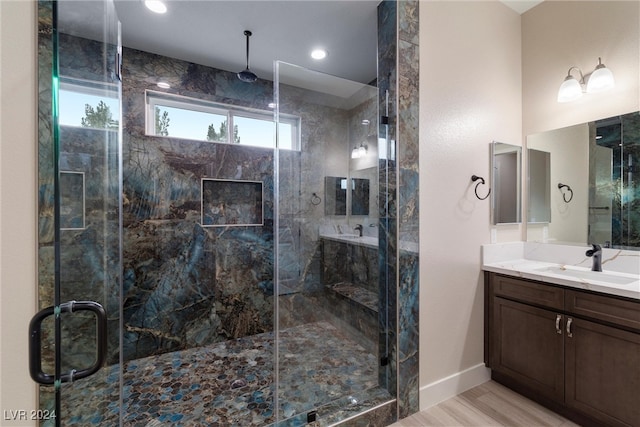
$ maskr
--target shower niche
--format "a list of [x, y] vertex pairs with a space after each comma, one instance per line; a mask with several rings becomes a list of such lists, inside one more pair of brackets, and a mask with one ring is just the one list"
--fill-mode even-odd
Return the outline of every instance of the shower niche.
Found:
[[263, 226], [263, 183], [256, 181], [241, 181], [208, 179], [202, 178], [202, 225], [206, 227], [245, 226]]

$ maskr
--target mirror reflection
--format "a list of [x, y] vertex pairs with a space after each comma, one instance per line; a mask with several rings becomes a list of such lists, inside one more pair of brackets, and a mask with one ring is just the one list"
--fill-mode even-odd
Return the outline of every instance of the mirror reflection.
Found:
[[527, 217], [529, 223], [547, 223], [551, 221], [550, 191], [551, 187], [550, 180], [550, 172], [551, 154], [545, 151], [532, 149], [527, 149], [527, 170], [529, 171], [528, 184], [528, 213]]
[[327, 176], [325, 179], [325, 214], [332, 216], [346, 215], [347, 197], [347, 177], [339, 177]]
[[[528, 177], [528, 200], [538, 200], [536, 194], [542, 187], [550, 192], [550, 220], [544, 224], [533, 224], [534, 222], [543, 223], [532, 211], [539, 207], [530, 208], [529, 224], [527, 228], [527, 240], [532, 241], [585, 244], [598, 243], [609, 247], [629, 249], [640, 249], [640, 178], [636, 166], [640, 160], [640, 114], [635, 112], [623, 115], [527, 136], [527, 149], [549, 152], [549, 183], [544, 183], [545, 172], [541, 170], [545, 163], [530, 167]], [[532, 152], [528, 150], [529, 162], [532, 163]]]
[[369, 215], [369, 210], [370, 190], [369, 179], [353, 178], [351, 180], [352, 184], [351, 210], [351, 215]]
[[499, 142], [493, 142], [491, 159], [492, 163], [492, 188], [491, 192], [492, 210], [492, 224], [518, 223], [521, 221], [521, 206], [520, 187], [521, 165], [521, 147]]
[[325, 214], [329, 216], [343, 216], [347, 215], [347, 206], [350, 206], [350, 214], [354, 216], [369, 216], [371, 199], [370, 196], [370, 179], [366, 178], [352, 178], [327, 176], [325, 179]]

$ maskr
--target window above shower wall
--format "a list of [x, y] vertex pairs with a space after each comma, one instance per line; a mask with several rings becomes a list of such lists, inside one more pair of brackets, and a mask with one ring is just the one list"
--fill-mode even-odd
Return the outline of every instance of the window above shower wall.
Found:
[[[275, 128], [272, 111], [245, 108], [188, 97], [153, 91], [146, 91], [146, 134], [152, 136], [174, 137], [194, 140], [272, 148], [276, 147]], [[292, 115], [279, 118], [280, 149], [293, 150], [300, 150], [300, 118]]]

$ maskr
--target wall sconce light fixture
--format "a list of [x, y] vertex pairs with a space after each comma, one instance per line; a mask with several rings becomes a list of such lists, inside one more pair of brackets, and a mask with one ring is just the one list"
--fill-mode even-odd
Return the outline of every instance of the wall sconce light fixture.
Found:
[[351, 152], [351, 159], [357, 159], [362, 158], [366, 156], [368, 152], [368, 146], [367, 142], [371, 136], [368, 132], [370, 121], [371, 120], [365, 119], [361, 121], [362, 125], [367, 127], [367, 137], [361, 142], [359, 146], [355, 146]]
[[[572, 67], [568, 70], [568, 74], [559, 88], [557, 100], [560, 103], [571, 102], [581, 97], [583, 93], [594, 93], [603, 91], [615, 87], [615, 81], [612, 72], [601, 62], [601, 58], [598, 58], [598, 64], [593, 72], [584, 76], [579, 67]], [[571, 74], [573, 70], [577, 70], [580, 76], [579, 80]]]
[[368, 151], [368, 145], [363, 142], [359, 146], [355, 146], [352, 151], [351, 153], [351, 157], [352, 159], [356, 159], [365, 157]]

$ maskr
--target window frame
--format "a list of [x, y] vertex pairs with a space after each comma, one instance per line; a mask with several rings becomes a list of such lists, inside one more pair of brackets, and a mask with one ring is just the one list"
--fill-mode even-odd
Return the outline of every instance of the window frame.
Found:
[[[165, 136], [156, 134], [155, 123], [155, 108], [159, 106], [216, 115], [225, 116], [227, 121], [227, 141], [209, 141], [205, 139], [191, 139], [204, 142], [240, 145], [248, 147], [275, 148], [276, 143], [274, 134], [274, 140], [269, 147], [252, 145], [252, 144], [231, 142], [234, 126], [234, 118], [239, 117], [263, 121], [275, 124], [274, 111], [243, 107], [169, 93], [150, 90], [145, 90], [145, 135], [154, 137], [190, 139], [172, 135]], [[300, 151], [301, 120], [299, 116], [279, 113], [280, 123], [291, 125], [291, 135], [292, 147], [283, 149], [293, 151]]]

